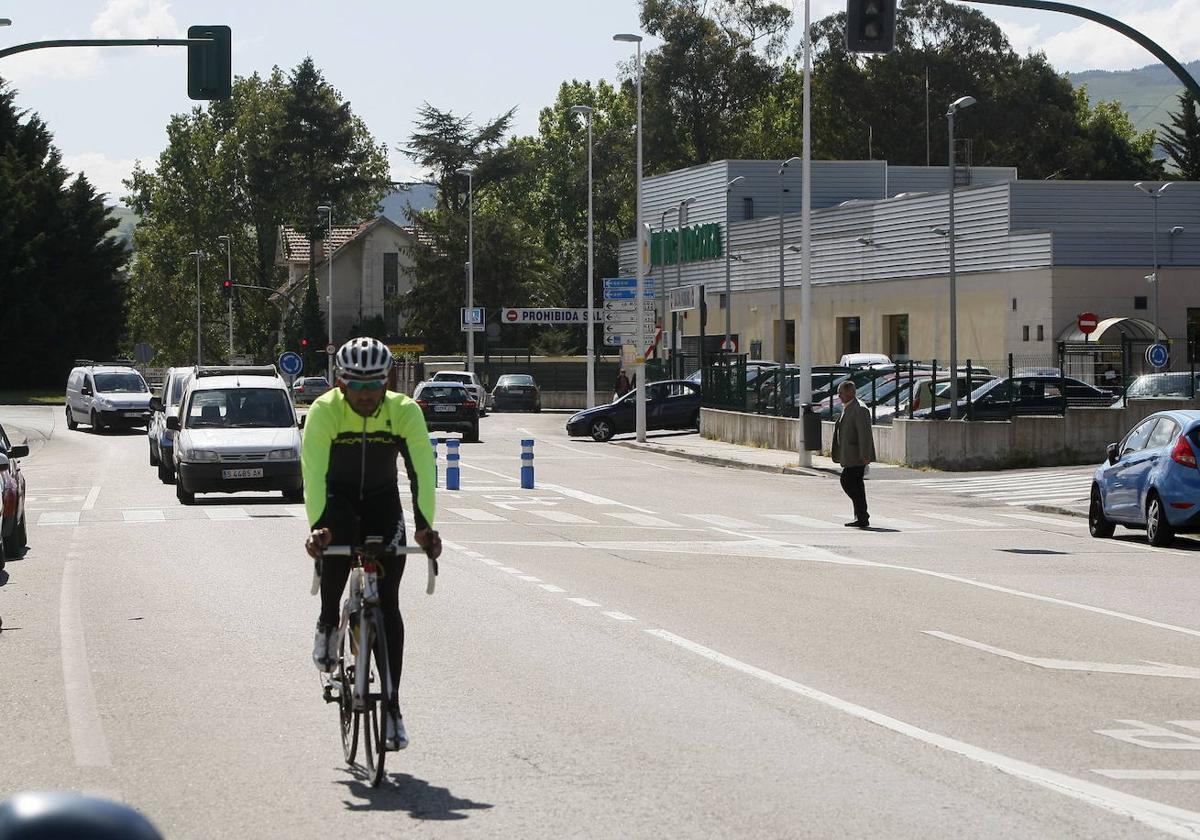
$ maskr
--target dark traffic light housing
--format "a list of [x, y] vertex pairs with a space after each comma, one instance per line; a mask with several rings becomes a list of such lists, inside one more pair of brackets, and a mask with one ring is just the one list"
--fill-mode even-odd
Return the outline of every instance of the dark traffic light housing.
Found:
[[204, 44], [188, 44], [188, 95], [190, 99], [199, 100], [227, 99], [231, 97], [231, 30], [229, 26], [219, 25], [197, 25], [188, 27], [187, 38], [205, 38], [212, 39]]
[[895, 41], [896, 0], [847, 0], [846, 46], [848, 51], [866, 53], [886, 53], [893, 49]]
[[305, 338], [300, 338], [300, 346], [302, 350], [306, 350], [309, 346], [309, 339]]
[[222, 281], [222, 294], [224, 298], [229, 299], [232, 297], [232, 289], [233, 285], [230, 279], [227, 278]]

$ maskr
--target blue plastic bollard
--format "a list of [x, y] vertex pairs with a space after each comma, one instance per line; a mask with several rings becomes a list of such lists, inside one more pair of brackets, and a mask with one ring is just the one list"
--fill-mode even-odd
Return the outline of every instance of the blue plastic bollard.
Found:
[[433, 449], [435, 470], [435, 489], [439, 484], [438, 455], [438, 447], [439, 439], [431, 436], [430, 438], [430, 442]]
[[460, 456], [459, 452], [460, 440], [451, 438], [446, 440], [447, 452], [446, 485], [446, 490], [456, 491], [460, 489], [460, 473], [459, 460]]
[[522, 448], [520, 474], [520, 483], [522, 489], [534, 489], [534, 455], [533, 451], [534, 439], [523, 439], [521, 442]]

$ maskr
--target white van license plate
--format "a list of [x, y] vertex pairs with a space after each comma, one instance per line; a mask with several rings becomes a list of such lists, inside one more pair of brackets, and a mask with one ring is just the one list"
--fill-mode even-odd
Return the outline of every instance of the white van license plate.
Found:
[[126, 411], [123, 416], [130, 418], [139, 418], [143, 416], [142, 412], [138, 411]]
[[263, 478], [263, 468], [244, 468], [242, 469], [226, 469], [222, 471], [222, 475], [223, 479], [242, 479]]

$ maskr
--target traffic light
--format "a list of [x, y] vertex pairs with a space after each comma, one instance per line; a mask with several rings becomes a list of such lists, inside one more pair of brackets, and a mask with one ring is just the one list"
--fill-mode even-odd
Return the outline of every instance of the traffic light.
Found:
[[188, 27], [187, 38], [205, 38], [212, 39], [204, 44], [188, 44], [188, 95], [190, 99], [199, 100], [230, 99], [231, 95], [231, 27], [221, 25], [215, 26], [196, 25]]
[[300, 338], [300, 346], [301, 350], [307, 350], [309, 346], [309, 338]]
[[896, 6], [895, 0], [847, 0], [846, 44], [848, 51], [862, 53], [885, 53], [893, 50], [895, 39], [895, 28]]
[[222, 288], [221, 286], [222, 295], [226, 300], [231, 299], [232, 295], [232, 289], [233, 285], [230, 279], [227, 278], [222, 281]]

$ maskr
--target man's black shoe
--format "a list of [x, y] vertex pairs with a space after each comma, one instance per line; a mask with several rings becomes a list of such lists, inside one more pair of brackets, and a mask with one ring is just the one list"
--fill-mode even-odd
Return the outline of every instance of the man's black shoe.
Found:
[[844, 527], [852, 527], [865, 528], [869, 527], [869, 520], [855, 520], [850, 522], [844, 523]]

